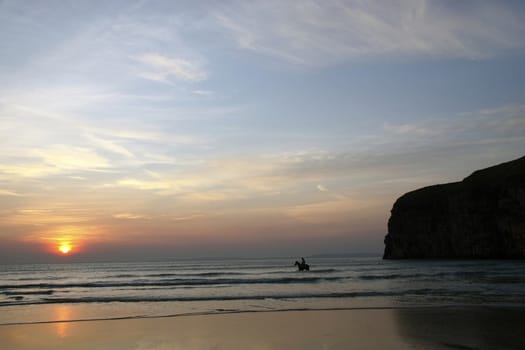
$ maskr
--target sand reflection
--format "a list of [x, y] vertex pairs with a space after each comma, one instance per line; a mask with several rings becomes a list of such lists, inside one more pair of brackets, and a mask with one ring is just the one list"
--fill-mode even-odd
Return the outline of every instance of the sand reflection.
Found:
[[[394, 317], [391, 310], [354, 310], [352, 311], [312, 311], [227, 314], [223, 315], [206, 315], [165, 318], [115, 320], [82, 322], [34, 324], [0, 327], [0, 348], [14, 350], [78, 350], [105, 349], [118, 350], [205, 349], [227, 350], [232, 349], [277, 349], [300, 350], [337, 349], [378, 349], [403, 350], [408, 347], [397, 334]], [[55, 307], [57, 319], [75, 319], [78, 315], [73, 308], [62, 305]]]
[[[54, 319], [58, 321], [68, 321], [72, 319], [72, 310], [70, 306], [66, 305], [56, 305], [54, 309]], [[68, 322], [59, 322], [55, 324], [55, 330], [57, 335], [61, 338], [65, 338], [68, 334], [68, 330], [70, 323]]]

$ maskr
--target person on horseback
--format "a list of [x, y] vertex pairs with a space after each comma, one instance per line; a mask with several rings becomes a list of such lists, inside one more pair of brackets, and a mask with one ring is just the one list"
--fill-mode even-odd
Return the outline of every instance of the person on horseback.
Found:
[[297, 260], [295, 263], [295, 266], [297, 266], [299, 271], [309, 271], [309, 265], [306, 263], [304, 258], [302, 256], [301, 261], [301, 263], [300, 264]]

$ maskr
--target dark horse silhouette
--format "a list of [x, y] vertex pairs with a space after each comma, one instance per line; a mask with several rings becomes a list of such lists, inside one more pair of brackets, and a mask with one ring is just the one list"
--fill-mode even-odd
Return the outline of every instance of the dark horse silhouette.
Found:
[[299, 261], [295, 261], [295, 264], [293, 265], [297, 266], [299, 271], [309, 271], [309, 265], [304, 260], [300, 263]]

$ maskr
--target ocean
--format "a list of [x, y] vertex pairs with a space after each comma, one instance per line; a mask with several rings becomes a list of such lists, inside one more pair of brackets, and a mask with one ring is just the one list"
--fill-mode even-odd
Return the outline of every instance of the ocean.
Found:
[[295, 259], [285, 259], [178, 261], [131, 263], [99, 263], [0, 265], [0, 324], [8, 324], [79, 320], [148, 317], [254, 311], [350, 309], [357, 308], [391, 308], [425, 306], [491, 305], [496, 306], [525, 306], [525, 261], [448, 261], [444, 260], [426, 261], [407, 261], [383, 260], [379, 257], [353, 258], [307, 258], [311, 268], [309, 272], [299, 272], [293, 265]]

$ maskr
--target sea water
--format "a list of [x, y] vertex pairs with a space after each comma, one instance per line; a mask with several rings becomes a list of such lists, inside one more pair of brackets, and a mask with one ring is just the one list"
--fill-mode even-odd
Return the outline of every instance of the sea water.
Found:
[[0, 324], [92, 319], [169, 316], [178, 315], [252, 311], [371, 308], [429, 306], [486, 305], [525, 306], [525, 261], [449, 261], [445, 260], [427, 261], [405, 261], [383, 260], [379, 257], [354, 258], [312, 258], [307, 260], [311, 267], [309, 272], [299, 272], [293, 265], [294, 259], [223, 260], [110, 263], [41, 264], [33, 265], [0, 265]]

